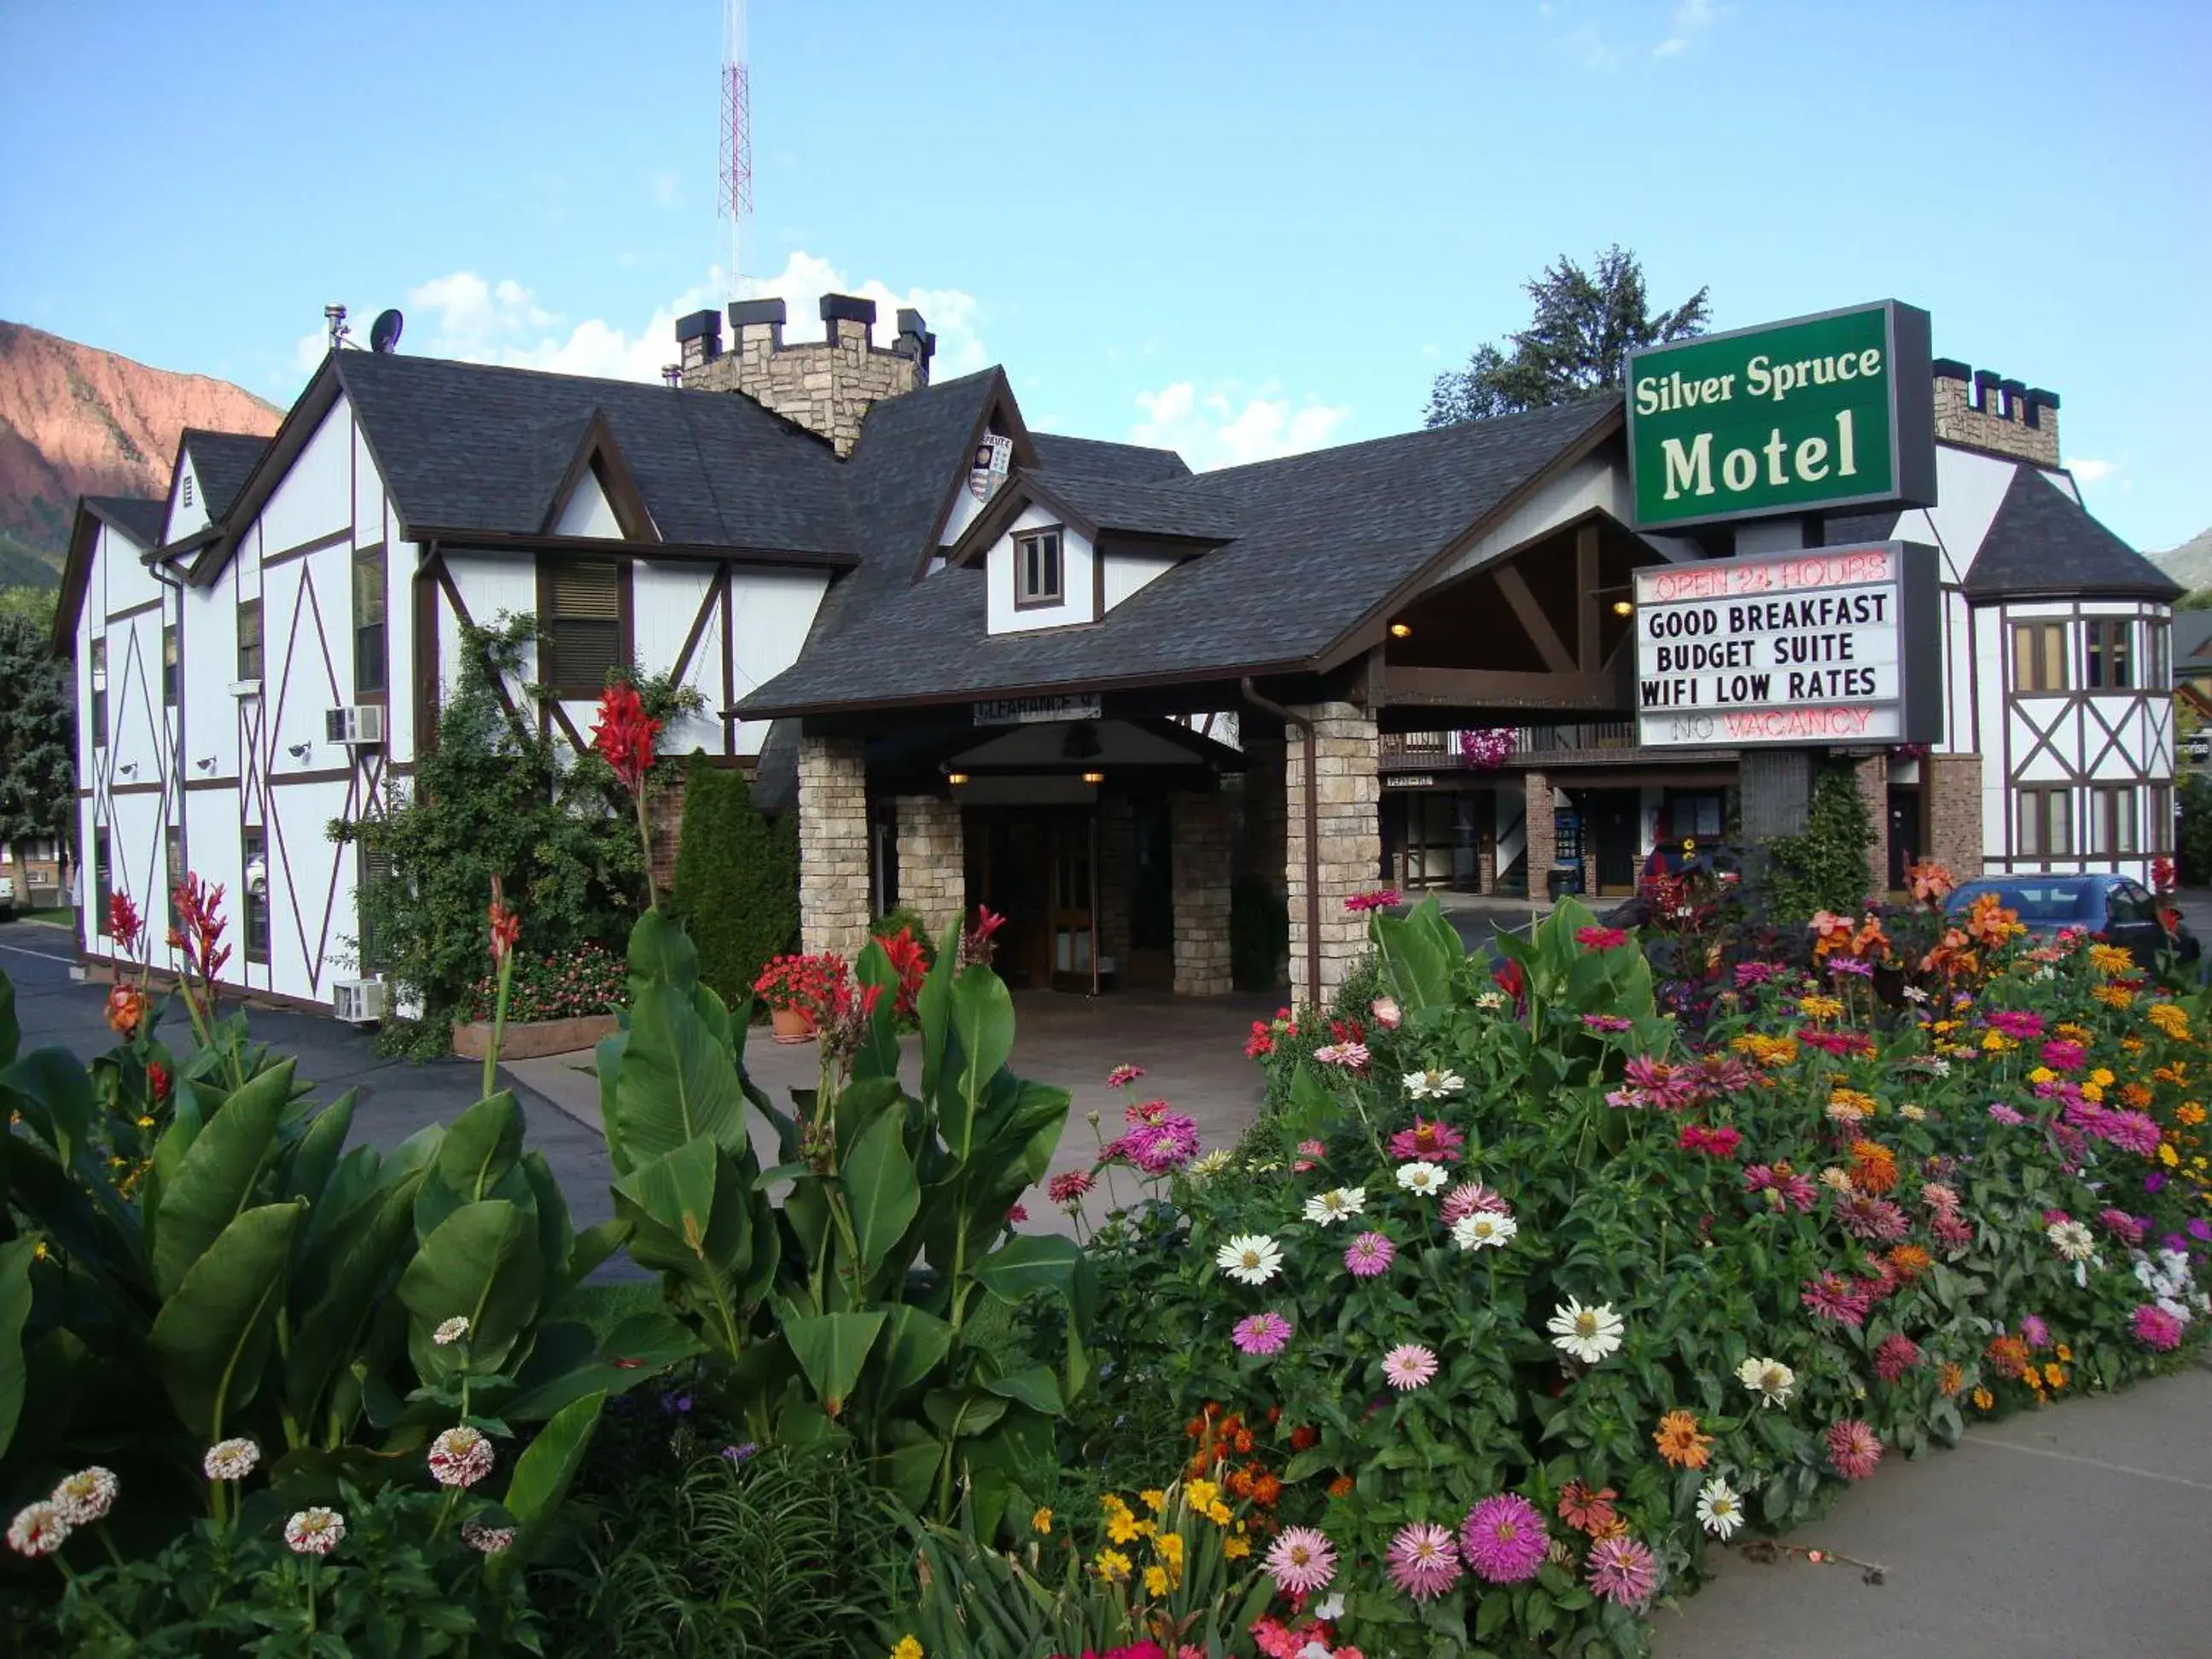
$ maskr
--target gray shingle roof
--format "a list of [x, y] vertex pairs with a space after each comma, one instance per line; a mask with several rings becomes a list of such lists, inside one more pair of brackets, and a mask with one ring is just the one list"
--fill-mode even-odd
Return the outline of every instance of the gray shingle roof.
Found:
[[1057, 685], [1215, 678], [1316, 659], [1396, 586], [1413, 577], [1451, 540], [1620, 410], [1618, 398], [1608, 397], [1522, 415], [1418, 432], [1200, 475], [1182, 487], [1216, 510], [1233, 513], [1243, 529], [1238, 540], [1178, 566], [1113, 609], [1097, 626], [988, 635], [981, 572], [956, 568], [930, 576], [812, 645], [797, 664], [741, 702], [752, 716], [879, 702], [945, 700]]
[[199, 483], [204, 504], [210, 519], [220, 520], [230, 509], [256, 464], [270, 446], [266, 436], [188, 428], [182, 434], [183, 447], [189, 455]]
[[87, 507], [119, 527], [149, 550], [157, 544], [166, 520], [167, 502], [161, 499], [104, 495], [85, 497]]
[[1038, 432], [1030, 434], [1041, 468], [1058, 475], [1084, 477], [1132, 483], [1162, 483], [1193, 476], [1181, 456], [1172, 450]]
[[2191, 661], [2202, 670], [2212, 656], [2212, 611], [2178, 611], [2173, 613], [2171, 638], [2172, 659], [2177, 665]]
[[1207, 542], [1227, 542], [1239, 532], [1239, 516], [1232, 507], [1208, 496], [1200, 480], [1182, 480], [1164, 483], [1142, 483], [1045, 471], [1023, 474], [1015, 485], [1026, 482], [1101, 530]]
[[349, 351], [336, 354], [336, 368], [404, 521], [411, 528], [436, 526], [532, 535], [544, 528], [551, 496], [593, 414], [601, 413], [662, 538], [668, 542], [799, 552], [851, 553], [856, 547], [839, 464], [828, 445], [744, 397], [414, 356]]
[[2045, 594], [2089, 595], [2172, 601], [2185, 591], [2105, 526], [2034, 467], [2020, 465], [1964, 579], [1966, 593], [1978, 599]]

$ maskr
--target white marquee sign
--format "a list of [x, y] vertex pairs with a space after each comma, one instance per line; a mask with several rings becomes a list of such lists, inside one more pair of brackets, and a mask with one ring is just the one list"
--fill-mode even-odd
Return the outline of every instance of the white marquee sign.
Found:
[[1640, 742], [1646, 746], [1879, 744], [1936, 740], [1941, 737], [1940, 614], [1934, 549], [1890, 542], [1647, 568], [1636, 570], [1637, 696]]

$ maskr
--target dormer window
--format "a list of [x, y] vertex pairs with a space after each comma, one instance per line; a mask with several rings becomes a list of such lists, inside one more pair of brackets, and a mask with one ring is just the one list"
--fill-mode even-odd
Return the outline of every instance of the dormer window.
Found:
[[1018, 535], [1014, 539], [1015, 562], [1015, 606], [1017, 610], [1060, 605], [1063, 599], [1063, 557], [1061, 532], [1058, 527]]

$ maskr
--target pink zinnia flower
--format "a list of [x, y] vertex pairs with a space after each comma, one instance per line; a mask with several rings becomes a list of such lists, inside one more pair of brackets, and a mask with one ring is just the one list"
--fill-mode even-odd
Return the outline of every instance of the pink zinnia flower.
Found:
[[1865, 1293], [1846, 1277], [1833, 1271], [1825, 1273], [1802, 1287], [1800, 1301], [1814, 1316], [1854, 1328], [1863, 1326], [1870, 1305]]
[[2040, 1015], [2021, 1011], [2001, 1010], [1990, 1012], [1987, 1017], [1987, 1024], [2011, 1040], [2024, 1042], [2040, 1036], [2044, 1030], [2044, 1020]]
[[1437, 1357], [1432, 1350], [1418, 1344], [1402, 1344], [1395, 1347], [1383, 1358], [1382, 1365], [1385, 1379], [1391, 1387], [1401, 1392], [1408, 1392], [1421, 1388], [1433, 1378], [1438, 1369]]
[[1443, 1594], [1459, 1579], [1462, 1570], [1451, 1532], [1447, 1527], [1433, 1522], [1414, 1522], [1400, 1528], [1387, 1554], [1387, 1571], [1392, 1583], [1419, 1602]]
[[1737, 963], [1733, 971], [1734, 982], [1738, 989], [1747, 989], [1765, 983], [1785, 971], [1780, 965], [1762, 961]]
[[1052, 1178], [1048, 1186], [1048, 1195], [1056, 1204], [1071, 1208], [1079, 1206], [1093, 1185], [1091, 1176], [1082, 1171], [1068, 1171]]
[[1854, 1482], [1869, 1477], [1881, 1460], [1884, 1449], [1879, 1437], [1862, 1419], [1842, 1419], [1832, 1424], [1824, 1435], [1830, 1463], [1838, 1474]]
[[2178, 1347], [2182, 1340], [2185, 1328], [2182, 1321], [2163, 1309], [2153, 1304], [2143, 1304], [2136, 1309], [2131, 1317], [2131, 1329], [2136, 1340], [2147, 1346], [2159, 1352], [2170, 1352]]
[[434, 1440], [427, 1460], [431, 1474], [439, 1484], [450, 1487], [465, 1488], [471, 1486], [492, 1471], [495, 1455], [489, 1439], [475, 1428], [464, 1425], [445, 1430]]
[[1645, 1055], [1631, 1056], [1623, 1067], [1626, 1085], [1640, 1092], [1651, 1104], [1671, 1109], [1688, 1103], [1696, 1089], [1696, 1083], [1685, 1068], [1674, 1066]]
[[1526, 1498], [1514, 1493], [1502, 1493], [1480, 1500], [1473, 1507], [1461, 1529], [1461, 1551], [1468, 1566], [1485, 1581], [1498, 1584], [1522, 1582], [1534, 1577], [1547, 1558], [1549, 1543], [1544, 1516]]
[[1464, 1144], [1465, 1135], [1446, 1123], [1417, 1118], [1413, 1127], [1397, 1132], [1388, 1145], [1392, 1160], [1399, 1162], [1419, 1160], [1443, 1163], [1455, 1158]]
[[1441, 1204], [1440, 1218], [1446, 1229], [1471, 1214], [1480, 1212], [1498, 1214], [1510, 1214], [1512, 1206], [1503, 1196], [1478, 1181], [1459, 1182], [1449, 1189]]
[[2131, 1247], [2140, 1247], [2148, 1230], [2147, 1224], [2118, 1209], [2107, 1207], [2099, 1212], [2098, 1220], [2115, 1237]]
[[1293, 1328], [1291, 1323], [1278, 1313], [1269, 1310], [1249, 1316], [1236, 1323], [1232, 1330], [1232, 1342], [1242, 1352], [1256, 1357], [1270, 1357], [1280, 1352], [1286, 1345]]
[[2031, 1314], [2023, 1317], [2021, 1322], [2021, 1334], [2033, 1349], [2040, 1349], [2050, 1346], [2051, 1339], [2047, 1323], [2039, 1316]]
[[1999, 1123], [2015, 1126], [2025, 1123], [2027, 1120], [2021, 1114], [2013, 1108], [2002, 1103], [1993, 1103], [1987, 1108], [1987, 1115], [1992, 1120]]
[[1395, 1257], [1395, 1246], [1388, 1237], [1376, 1231], [1358, 1234], [1347, 1246], [1345, 1255], [1346, 1267], [1354, 1277], [1370, 1278], [1380, 1275], [1388, 1269]]
[[1387, 1030], [1397, 1030], [1402, 1023], [1402, 1012], [1400, 1006], [1394, 998], [1386, 995], [1375, 997], [1370, 1003], [1370, 1014], [1379, 1027]]
[[2041, 1058], [2044, 1064], [2056, 1071], [2070, 1071], [2078, 1069], [2086, 1062], [2086, 1051], [2079, 1043], [2065, 1039], [2053, 1039], [2042, 1045]]
[[1592, 950], [1615, 949], [1626, 944], [1628, 936], [1624, 930], [1613, 927], [1587, 927], [1576, 930], [1575, 938], [1579, 945]]
[[1346, 1042], [1324, 1046], [1315, 1050], [1312, 1058], [1316, 1064], [1336, 1066], [1351, 1071], [1364, 1071], [1370, 1060], [1370, 1051], [1363, 1042]]
[[1311, 1527], [1294, 1526], [1285, 1528], [1267, 1552], [1263, 1565], [1280, 1593], [1305, 1595], [1327, 1585], [1334, 1575], [1336, 1561], [1333, 1546], [1324, 1534]]
[[1589, 1586], [1599, 1596], [1626, 1607], [1640, 1607], [1649, 1601], [1656, 1589], [1658, 1577], [1656, 1561], [1648, 1547], [1632, 1537], [1618, 1536], [1596, 1540], [1590, 1547], [1587, 1562]]
[[1948, 1249], [1966, 1249], [1974, 1242], [1974, 1231], [1972, 1225], [1955, 1212], [1938, 1212], [1929, 1223], [1929, 1230], [1933, 1237]]
[[1740, 1131], [1731, 1126], [1708, 1126], [1698, 1124], [1685, 1124], [1678, 1139], [1678, 1144], [1682, 1149], [1722, 1158], [1734, 1158], [1742, 1139]]
[[1921, 1364], [1924, 1355], [1918, 1345], [1901, 1334], [1893, 1334], [1886, 1338], [1877, 1346], [1873, 1362], [1876, 1375], [1883, 1382], [1894, 1383], [1912, 1369]]
[[1581, 1022], [1586, 1029], [1600, 1033], [1620, 1033], [1632, 1030], [1633, 1022], [1620, 1016], [1594, 1013], [1586, 1013], [1581, 1016]]
[[1904, 1212], [1893, 1203], [1862, 1194], [1839, 1199], [1835, 1206], [1836, 1219], [1851, 1237], [1867, 1242], [1895, 1243], [1906, 1237], [1911, 1225]]
[[1125, 1064], [1115, 1066], [1107, 1077], [1107, 1086], [1120, 1089], [1146, 1075], [1145, 1068], [1131, 1064]]
[[2156, 1154], [2160, 1140], [2160, 1132], [2155, 1121], [2144, 1113], [2134, 1111], [2106, 1112], [2090, 1126], [2093, 1133], [2124, 1149], [2148, 1158]]
[[1747, 1192], [1768, 1194], [1768, 1203], [1776, 1210], [1792, 1206], [1802, 1213], [1809, 1212], [1816, 1200], [1816, 1190], [1809, 1179], [1785, 1167], [1757, 1164], [1745, 1170], [1742, 1182]]
[[1359, 913], [1375, 911], [1395, 906], [1401, 902], [1401, 895], [1395, 889], [1382, 888], [1349, 896], [1342, 902], [1346, 912]]

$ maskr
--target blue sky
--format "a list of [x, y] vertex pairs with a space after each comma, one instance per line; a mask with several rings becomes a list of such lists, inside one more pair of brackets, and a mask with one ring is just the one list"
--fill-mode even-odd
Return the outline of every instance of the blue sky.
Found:
[[[1709, 283], [1721, 328], [1891, 295], [1932, 310], [1937, 351], [2061, 392], [2063, 441], [2094, 509], [2137, 546], [2157, 550], [2212, 525], [2212, 334], [2199, 307], [2212, 270], [2205, 166], [2212, 157], [2212, 5], [1768, 4], [1701, 0], [1436, 4], [753, 3], [750, 26], [757, 210], [744, 265], [811, 328], [816, 295], [839, 286], [922, 307], [940, 336], [940, 374], [1004, 362], [1033, 426], [1170, 443], [1210, 465], [1418, 425], [1432, 375], [1527, 318], [1519, 283], [1553, 258], [1620, 242], [1641, 253], [1662, 303]], [[15, 67], [0, 115], [0, 315], [288, 402], [319, 352], [322, 304], [407, 309], [407, 349], [641, 376], [670, 357], [672, 316], [728, 297], [726, 228], [715, 218], [720, 11], [714, 0], [623, 4], [100, 4], [9, 0], [0, 9], [0, 59]]]

